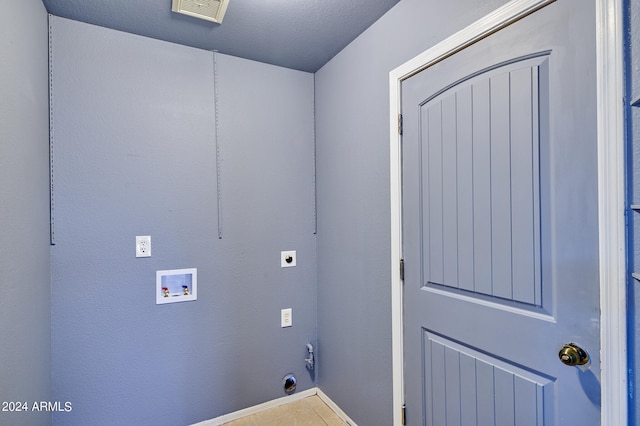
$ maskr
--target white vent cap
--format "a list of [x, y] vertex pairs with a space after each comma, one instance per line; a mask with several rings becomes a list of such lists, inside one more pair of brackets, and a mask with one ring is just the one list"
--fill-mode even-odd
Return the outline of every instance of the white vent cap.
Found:
[[172, 11], [183, 14], [202, 19], [218, 23], [221, 23], [227, 8], [229, 0], [172, 0]]

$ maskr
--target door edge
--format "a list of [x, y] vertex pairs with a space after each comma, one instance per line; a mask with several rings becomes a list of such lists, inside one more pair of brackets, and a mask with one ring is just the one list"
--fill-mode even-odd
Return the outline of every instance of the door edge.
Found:
[[625, 202], [625, 174], [624, 147], [625, 143], [624, 122], [623, 0], [596, 0], [597, 114], [599, 242], [600, 247], [600, 326], [601, 362], [601, 425], [628, 425], [627, 327]]

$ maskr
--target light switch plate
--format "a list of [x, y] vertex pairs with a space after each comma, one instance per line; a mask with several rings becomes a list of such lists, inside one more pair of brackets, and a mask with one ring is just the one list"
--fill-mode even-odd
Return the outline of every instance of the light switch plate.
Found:
[[281, 327], [285, 328], [286, 327], [291, 327], [292, 325], [292, 308], [288, 308], [286, 309], [282, 309], [281, 312]]
[[281, 251], [281, 266], [282, 268], [291, 267], [295, 267], [296, 265], [296, 251], [294, 250], [292, 251]]

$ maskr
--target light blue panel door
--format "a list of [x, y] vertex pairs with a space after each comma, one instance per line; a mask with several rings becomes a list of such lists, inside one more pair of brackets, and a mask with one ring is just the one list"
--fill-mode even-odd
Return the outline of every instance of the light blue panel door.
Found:
[[[403, 250], [405, 261], [404, 302], [406, 424], [432, 426], [599, 424], [599, 308], [596, 126], [595, 122], [595, 58], [593, 5], [563, 0], [546, 7], [404, 81], [402, 89], [403, 137]], [[564, 365], [558, 355], [565, 343], [574, 343], [589, 352], [591, 363], [581, 367]]]

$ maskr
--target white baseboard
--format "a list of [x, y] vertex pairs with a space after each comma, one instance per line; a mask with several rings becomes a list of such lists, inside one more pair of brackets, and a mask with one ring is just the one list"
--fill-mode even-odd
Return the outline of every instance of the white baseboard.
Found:
[[343, 410], [336, 404], [323, 392], [319, 388], [315, 387], [304, 391], [270, 401], [231, 413], [213, 419], [202, 421], [191, 426], [219, 426], [232, 421], [289, 403], [303, 399], [307, 397], [316, 395], [324, 402], [349, 426], [357, 426], [355, 422], [349, 418]]
[[317, 392], [317, 396], [331, 408], [336, 414], [339, 417], [349, 426], [357, 426], [357, 424], [332, 400], [319, 388], [315, 388]]

